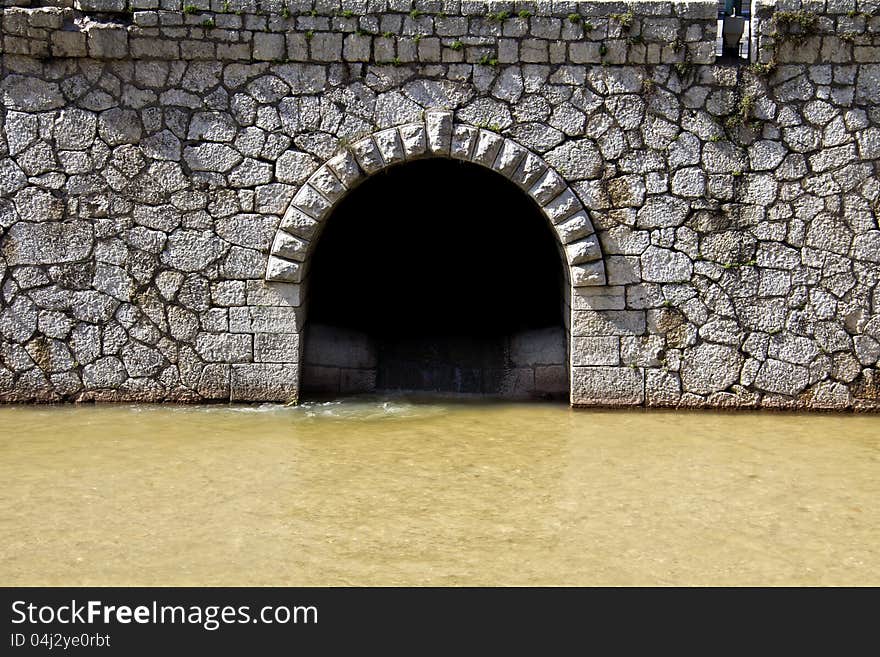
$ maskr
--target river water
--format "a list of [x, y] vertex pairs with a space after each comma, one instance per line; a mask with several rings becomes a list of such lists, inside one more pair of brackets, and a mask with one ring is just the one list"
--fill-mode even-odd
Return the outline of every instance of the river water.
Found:
[[877, 416], [572, 410], [563, 405], [427, 401], [416, 404], [403, 398], [376, 398], [299, 406], [0, 406], [0, 585], [656, 585], [791, 584], [880, 585], [880, 420]]

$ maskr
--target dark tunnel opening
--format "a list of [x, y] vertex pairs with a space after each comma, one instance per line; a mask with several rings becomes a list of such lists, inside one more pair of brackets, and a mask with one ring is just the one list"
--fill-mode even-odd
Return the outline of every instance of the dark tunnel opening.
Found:
[[308, 324], [305, 337], [303, 394], [329, 394], [400, 390], [480, 394], [513, 397], [561, 397], [567, 394], [563, 264], [552, 229], [531, 198], [506, 178], [482, 167], [449, 159], [430, 159], [398, 165], [373, 176], [338, 203], [318, 240], [308, 275]]

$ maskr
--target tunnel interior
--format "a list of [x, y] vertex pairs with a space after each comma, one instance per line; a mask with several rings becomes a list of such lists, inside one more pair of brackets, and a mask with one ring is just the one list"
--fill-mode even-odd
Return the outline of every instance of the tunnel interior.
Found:
[[520, 397], [565, 396], [567, 388], [563, 261], [551, 227], [531, 198], [503, 176], [474, 164], [437, 158], [393, 166], [369, 178], [336, 204], [317, 243], [308, 272], [308, 300], [302, 387], [304, 395], [389, 391], [426, 391]]

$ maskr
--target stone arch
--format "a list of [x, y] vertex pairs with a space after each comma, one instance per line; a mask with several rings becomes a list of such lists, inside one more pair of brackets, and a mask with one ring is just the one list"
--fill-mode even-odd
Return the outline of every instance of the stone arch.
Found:
[[323, 223], [343, 196], [370, 176], [387, 167], [426, 157], [445, 157], [478, 164], [499, 173], [515, 183], [535, 201], [553, 229], [566, 265], [564, 269], [568, 284], [573, 288], [606, 285], [605, 264], [599, 240], [586, 210], [564, 179], [540, 157], [514, 141], [491, 131], [453, 122], [453, 113], [444, 111], [427, 111], [423, 122], [407, 124], [382, 130], [353, 143], [350, 148], [328, 160], [313, 173], [297, 192], [281, 221], [272, 244], [265, 276], [267, 282], [300, 283], [305, 279], [307, 267]]

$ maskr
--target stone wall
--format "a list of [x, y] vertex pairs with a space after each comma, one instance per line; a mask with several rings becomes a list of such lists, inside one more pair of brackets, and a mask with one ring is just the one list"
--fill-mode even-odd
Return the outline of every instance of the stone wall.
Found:
[[432, 344], [423, 337], [410, 340], [396, 340], [385, 343], [364, 332], [311, 323], [305, 333], [302, 391], [307, 395], [347, 395], [373, 392], [377, 389], [394, 392], [424, 391], [430, 389], [444, 393], [479, 394], [510, 399], [552, 399], [566, 395], [569, 390], [564, 331], [561, 327], [524, 331], [512, 335], [489, 338], [439, 336]]
[[378, 349], [374, 339], [364, 332], [319, 324], [312, 322], [305, 332], [305, 342], [302, 362], [304, 383], [303, 388], [304, 393], [315, 393], [323, 395], [343, 395], [373, 392], [376, 388], [378, 357]]
[[829, 0], [756, 5], [755, 63], [748, 67], [714, 63], [717, 2], [512, 2], [377, 0], [254, 3], [165, 0], [90, 0], [31, 7], [24, 0], [5, 3], [0, 40], [0, 398], [9, 401], [104, 400], [284, 400], [297, 397], [307, 310], [308, 261], [324, 220], [344, 193], [375, 172], [417, 157], [452, 157], [476, 162], [512, 179], [539, 204], [556, 233], [568, 271], [570, 392], [573, 405], [617, 405], [875, 409], [880, 407], [880, 231], [876, 222], [880, 190], [880, 13], [878, 3]]

